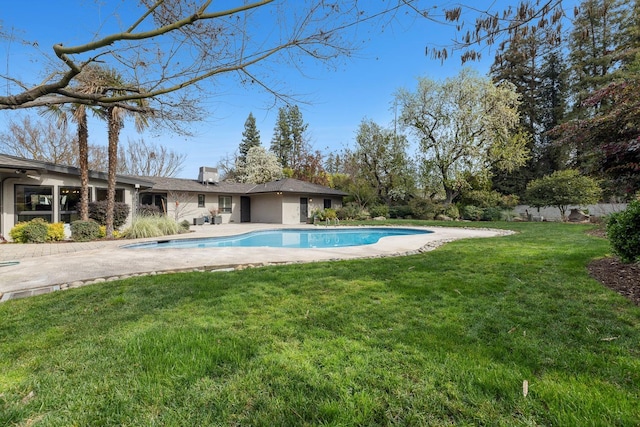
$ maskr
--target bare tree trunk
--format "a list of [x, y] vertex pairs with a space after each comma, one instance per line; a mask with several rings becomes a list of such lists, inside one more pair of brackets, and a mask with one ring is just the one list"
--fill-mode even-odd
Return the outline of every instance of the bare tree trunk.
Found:
[[112, 238], [114, 229], [114, 217], [116, 184], [117, 154], [119, 138], [119, 134], [122, 127], [122, 121], [117, 117], [118, 113], [116, 108], [113, 107], [108, 109], [108, 176], [107, 199], [106, 226], [106, 238]]
[[88, 158], [88, 129], [86, 111], [78, 116], [78, 150], [81, 186], [80, 197], [79, 215], [81, 220], [85, 221], [89, 220], [88, 210], [89, 196], [89, 181]]

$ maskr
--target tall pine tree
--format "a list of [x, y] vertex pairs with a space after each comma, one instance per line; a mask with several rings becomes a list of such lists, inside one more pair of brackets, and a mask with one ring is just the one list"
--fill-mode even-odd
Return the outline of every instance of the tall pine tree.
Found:
[[[608, 98], [601, 98], [599, 102], [585, 102], [593, 93], [611, 83], [615, 77], [615, 72], [620, 65], [622, 57], [617, 54], [620, 50], [618, 44], [622, 30], [621, 26], [631, 11], [630, 5], [620, 0], [584, 0], [580, 5], [570, 36], [569, 47], [570, 97], [573, 101], [569, 118], [577, 120], [590, 118], [605, 112], [611, 106]], [[577, 142], [564, 139], [569, 143], [573, 153], [572, 166], [586, 173], [594, 173], [599, 170], [600, 152]]]
[[547, 168], [540, 163], [546, 160], [548, 142], [544, 134], [548, 128], [545, 122], [547, 115], [547, 102], [549, 78], [544, 72], [549, 54], [561, 41], [561, 22], [557, 21], [546, 26], [525, 26], [515, 29], [511, 38], [500, 46], [490, 73], [494, 81], [499, 82], [506, 81], [513, 85], [521, 100], [519, 109], [520, 117], [520, 130], [530, 135], [528, 149], [532, 155], [524, 166], [511, 172], [495, 170], [493, 174], [493, 188], [504, 194], [523, 195], [528, 182], [541, 176]]
[[617, 44], [622, 30], [621, 26], [630, 12], [630, 6], [619, 0], [585, 0], [580, 4], [569, 41], [570, 90], [573, 101], [571, 118], [585, 118], [592, 115], [599, 106], [585, 106], [582, 102], [596, 90], [603, 87], [612, 81], [614, 70], [619, 66], [621, 58], [617, 53], [619, 49]]
[[239, 160], [245, 163], [247, 154], [250, 149], [261, 145], [259, 130], [257, 129], [256, 124], [255, 118], [251, 112], [245, 122], [244, 126], [244, 130], [242, 134], [242, 140], [239, 146]]
[[288, 119], [288, 109], [284, 107], [279, 108], [277, 121], [274, 130], [274, 134], [271, 142], [270, 151], [275, 154], [283, 168], [289, 168], [291, 164], [291, 152], [293, 145], [291, 138], [291, 132]]
[[288, 106], [279, 108], [278, 118], [275, 127], [270, 149], [278, 158], [283, 167], [294, 171], [301, 166], [301, 162], [309, 152], [306, 132], [308, 125], [304, 123], [301, 112], [297, 106]]
[[567, 111], [567, 93], [568, 85], [567, 70], [564, 64], [560, 49], [556, 49], [545, 56], [541, 68], [541, 124], [542, 130], [536, 155], [537, 162], [536, 167], [536, 177], [540, 178], [568, 167], [569, 153], [569, 147], [557, 143], [550, 131], [564, 121]]

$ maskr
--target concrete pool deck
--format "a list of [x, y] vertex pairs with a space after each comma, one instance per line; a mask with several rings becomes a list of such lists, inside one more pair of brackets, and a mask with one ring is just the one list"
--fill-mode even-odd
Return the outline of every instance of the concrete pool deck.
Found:
[[[491, 237], [508, 234], [503, 230], [447, 227], [405, 227], [433, 230], [433, 233], [407, 236], [387, 237], [372, 245], [322, 249], [304, 249], [240, 247], [179, 249], [124, 249], [124, 245], [159, 239], [120, 240], [91, 242], [65, 242], [46, 244], [0, 244], [0, 301], [30, 296], [138, 275], [185, 271], [217, 271], [254, 266], [299, 262], [308, 262], [378, 257], [400, 255], [433, 249], [444, 243], [465, 238]], [[199, 238], [234, 235], [259, 230], [285, 228], [319, 228], [312, 225], [243, 224], [193, 226], [191, 233], [165, 237], [170, 239]]]

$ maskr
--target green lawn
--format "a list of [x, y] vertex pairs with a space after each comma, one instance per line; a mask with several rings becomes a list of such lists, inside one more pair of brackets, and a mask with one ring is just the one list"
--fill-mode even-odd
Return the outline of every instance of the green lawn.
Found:
[[[590, 278], [585, 267], [589, 260], [609, 253], [607, 241], [585, 234], [589, 226], [548, 223], [482, 224], [518, 230], [514, 236], [456, 241], [429, 253], [404, 257], [271, 267], [224, 273], [192, 273], [129, 279], [0, 304], [0, 425], [70, 426], [211, 425], [274, 426], [303, 425], [483, 425], [640, 426], [640, 308]], [[528, 396], [523, 395], [524, 380], [528, 381]]]

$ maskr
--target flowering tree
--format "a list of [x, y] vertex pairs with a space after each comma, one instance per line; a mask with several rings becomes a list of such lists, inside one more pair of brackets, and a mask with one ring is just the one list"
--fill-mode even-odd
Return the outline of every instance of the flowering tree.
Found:
[[256, 146], [249, 149], [247, 153], [245, 162], [240, 161], [237, 168], [241, 182], [260, 184], [282, 178], [283, 174], [281, 165], [276, 155], [267, 151], [263, 146]]

